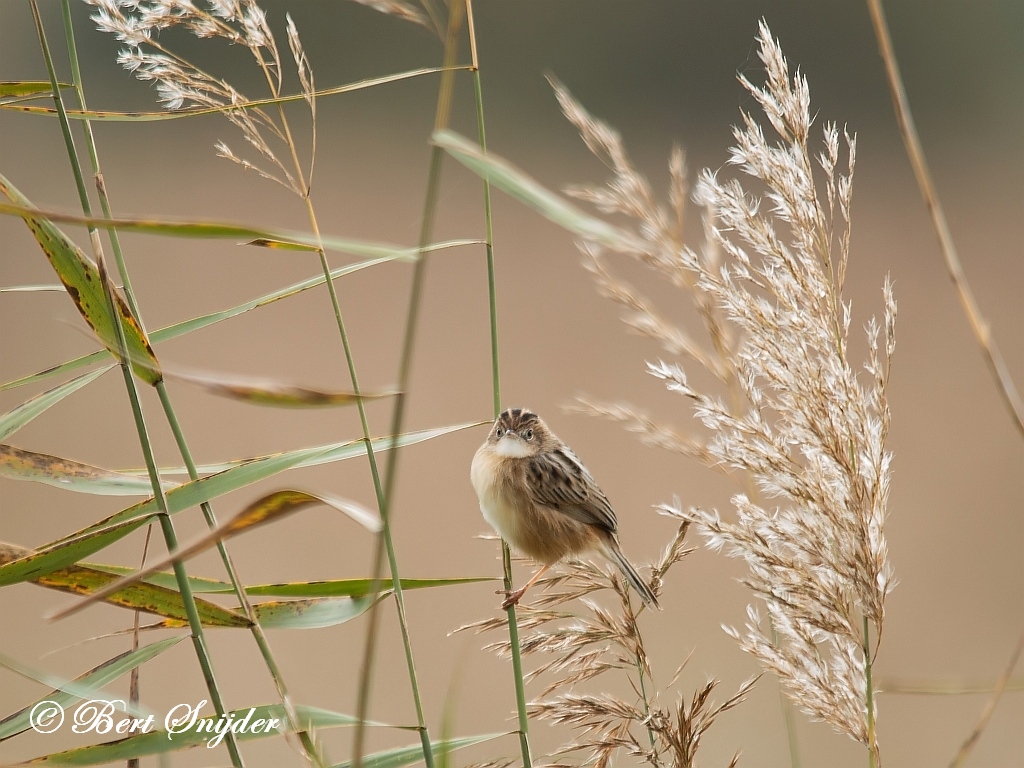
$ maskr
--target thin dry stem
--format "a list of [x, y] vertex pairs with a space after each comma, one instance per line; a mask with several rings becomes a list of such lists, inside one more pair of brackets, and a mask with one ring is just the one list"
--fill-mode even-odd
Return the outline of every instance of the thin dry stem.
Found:
[[881, 0], [868, 0], [868, 6], [883, 62], [900, 132], [923, 199], [927, 207], [938, 238], [947, 271], [957, 291], [960, 302], [1004, 403], [1019, 433], [1024, 437], [1024, 405], [986, 320], [966, 278], [939, 198], [937, 194], [912, 115], [893, 47]]
[[963, 744], [950, 764], [950, 768], [958, 768], [963, 765], [976, 745], [988, 724], [1017, 664], [1024, 653], [1024, 633], [1022, 633], [999, 680], [975, 727]]

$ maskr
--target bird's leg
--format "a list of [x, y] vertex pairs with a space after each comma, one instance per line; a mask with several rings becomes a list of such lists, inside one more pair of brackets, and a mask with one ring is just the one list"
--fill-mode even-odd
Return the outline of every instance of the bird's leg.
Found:
[[502, 609], [506, 609], [518, 603], [528, 589], [537, 582], [540, 577], [550, 568], [550, 565], [544, 565], [525, 585], [517, 590], [510, 592], [499, 592], [499, 594], [506, 594], [506, 598], [502, 604]]

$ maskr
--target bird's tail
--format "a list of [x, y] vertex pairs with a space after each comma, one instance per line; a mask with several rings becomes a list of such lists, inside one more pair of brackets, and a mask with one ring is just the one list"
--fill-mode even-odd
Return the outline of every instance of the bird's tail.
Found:
[[622, 552], [615, 538], [609, 538], [604, 544], [603, 550], [606, 556], [616, 564], [629, 584], [636, 590], [646, 605], [660, 610], [661, 608], [653, 591]]

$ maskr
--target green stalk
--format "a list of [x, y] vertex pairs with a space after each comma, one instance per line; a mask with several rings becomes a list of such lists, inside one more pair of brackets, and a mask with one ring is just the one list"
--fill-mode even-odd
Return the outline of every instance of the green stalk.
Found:
[[[159, 511], [158, 517], [168, 551], [173, 553], [178, 546], [175, 530], [167, 510], [167, 505], [129, 361], [123, 328], [106, 271], [101, 243], [96, 228], [90, 228], [90, 235], [99, 268], [109, 312], [113, 318], [122, 372], [131, 406], [140, 444]], [[221, 717], [225, 711], [206, 645], [204, 633], [184, 564], [178, 560], [174, 564], [174, 572], [189, 622], [195, 651], [216, 713]], [[91, 216], [91, 209], [80, 165], [61, 96], [54, 66], [36, 0], [29, 0], [50, 80], [65, 142], [85, 215]], [[243, 768], [244, 764], [233, 734], [228, 732], [225, 740], [234, 768]]]
[[[385, 544], [408, 672], [426, 768], [434, 768], [434, 758], [428, 729], [425, 721], [404, 601], [404, 595], [389, 523], [385, 513], [386, 505], [364, 403], [358, 398], [356, 403], [371, 472], [378, 508], [383, 524], [380, 534]], [[336, 290], [330, 275], [330, 268], [322, 242], [317, 250], [339, 332], [354, 394], [358, 396], [361, 392], [353, 355]], [[310, 195], [311, 190], [299, 159], [297, 149], [283, 105], [277, 103], [284, 139], [289, 148], [299, 185], [294, 191], [302, 197], [316, 240], [320, 244], [320, 230]], [[278, 98], [277, 86], [261, 57], [260, 62], [273, 97]], [[313, 160], [310, 161], [310, 180], [313, 172]], [[315, 130], [315, 111], [312, 115]], [[315, 158], [315, 139], [312, 150]]]
[[[238, 576], [224, 542], [218, 542], [217, 547], [236, 596], [251, 622], [251, 631], [278, 691], [293, 730], [297, 733], [308, 756], [318, 764], [326, 762], [317, 752], [313, 740], [306, 731], [298, 729], [298, 723], [283, 676]], [[155, 385], [165, 415], [191, 481], [199, 478], [195, 463], [179, 423], [164, 382], [163, 379]], [[69, 0], [62, 0], [62, 11], [72, 73], [72, 80], [81, 110], [87, 111], [83, 82], [81, 78]], [[112, 216], [90, 119], [85, 118], [82, 123], [104, 219]], [[133, 314], [141, 325], [142, 317], [135, 299], [116, 229], [108, 230], [127, 301]], [[203, 502], [200, 507], [210, 530], [217, 527], [217, 519], [209, 502]]]
[[[285, 680], [243, 586], [238, 576], [225, 544], [220, 540], [217, 547], [235, 595], [251, 623], [250, 630], [281, 699], [292, 730], [297, 734], [308, 759], [315, 765], [322, 765], [326, 763], [309, 732], [299, 729], [298, 721]], [[190, 480], [197, 480], [199, 476], [196, 465], [179, 423], [164, 381], [162, 380], [155, 385], [163, 410], [188, 473]], [[200, 507], [211, 531], [219, 525], [210, 502], [203, 502]]]
[[[638, 654], [635, 659], [635, 664], [638, 674], [639, 687], [644, 708], [644, 716], [650, 718], [650, 708], [643, 670]], [[646, 729], [647, 730], [652, 751], [652, 761], [655, 766], [661, 765], [657, 755], [656, 740], [653, 730], [649, 724]]]
[[[411, 368], [419, 310], [429, 255], [423, 249], [430, 243], [435, 216], [443, 151], [435, 146], [432, 150], [419, 241], [419, 252], [414, 270], [398, 376], [398, 390], [392, 418], [391, 434], [396, 437], [401, 433]], [[359, 680], [355, 731], [353, 739], [353, 768], [361, 768], [365, 739], [365, 723], [368, 713], [379, 622], [378, 602], [374, 601], [369, 612], [365, 645]], [[378, 538], [373, 564], [373, 594], [379, 593], [381, 586], [384, 556], [388, 554], [389, 562], [394, 564], [393, 549], [388, 546], [391, 507], [397, 475], [397, 462], [400, 451], [396, 449], [389, 452], [386, 470], [384, 492], [380, 510], [384, 528]], [[442, 75], [435, 118], [435, 129], [439, 130], [447, 126], [450, 116], [453, 86], [453, 72], [447, 68]], [[450, 5], [448, 35], [445, 46], [444, 67], [454, 65], [458, 28], [461, 21], [461, 4]], [[429, 753], [429, 743], [425, 729], [420, 729], [425, 755]]]
[[[484, 179], [483, 184], [490, 329], [493, 409], [494, 418], [498, 416], [501, 410], [500, 377], [497, 322], [495, 266], [493, 250], [493, 232], [490, 180]], [[524, 768], [531, 768], [532, 763], [529, 739], [529, 729], [520, 643], [515, 605], [510, 605], [507, 610], [507, 617], [514, 677], [521, 752]], [[486, 137], [481, 79], [472, 9], [472, 0], [466, 0], [467, 24], [470, 41], [479, 143], [482, 151], [486, 153]], [[504, 539], [501, 544], [505, 591], [511, 592], [514, 588], [510, 549]]]
[[866, 682], [866, 705], [868, 748], [868, 762], [869, 768], [876, 768], [878, 757], [877, 741], [875, 727], [872, 674], [872, 659], [870, 641], [868, 616], [864, 615], [863, 620], [863, 647]]
[[[358, 398], [356, 403], [367, 454], [379, 512], [383, 525], [379, 535], [384, 540], [400, 629], [417, 720], [417, 729], [420, 735], [426, 768], [434, 768], [434, 759], [429, 732], [425, 720], [404, 600], [404, 595], [388, 517], [385, 513], [386, 501], [380, 477], [364, 403]], [[325, 275], [333, 310], [341, 338], [353, 392], [357, 396], [361, 394], [355, 362], [336, 291], [330, 276], [330, 267], [323, 247], [318, 251], [322, 268]], [[315, 214], [307, 191], [305, 199], [315, 235], [319, 240], [319, 230]]]
[[[62, 0], [61, 6], [66, 42], [68, 49], [73, 84], [81, 112], [87, 110], [74, 34], [69, 0]], [[103, 178], [99, 168], [99, 160], [90, 120], [84, 120], [84, 134], [102, 210], [106, 219], [112, 218]], [[112, 227], [108, 232], [127, 302], [133, 315], [142, 323], [131, 284], [128, 279], [118, 234]], [[138, 704], [140, 697], [140, 669], [136, 668], [130, 672], [129, 699], [132, 704]], [[140, 610], [134, 610], [134, 629], [132, 637], [132, 651], [137, 650], [139, 643]], [[140, 569], [144, 567], [152, 532], [151, 524], [147, 530]], [[139, 768], [139, 758], [132, 758], [127, 761], [127, 768]]]
[[786, 696], [780, 689], [780, 705], [782, 709], [785, 723], [792, 768], [800, 768], [799, 746], [797, 736], [793, 705]]
[[[796, 724], [793, 712], [793, 706], [780, 685], [779, 692], [780, 707], [782, 711], [786, 728], [791, 764], [792, 768], [800, 768], [799, 748], [796, 730]], [[774, 622], [769, 615], [769, 622], [771, 626], [772, 646], [779, 647], [779, 635]], [[748, 484], [753, 485], [749, 481], [748, 475]]]
[[[72, 74], [72, 80], [81, 112], [86, 112], [87, 108], [74, 35], [69, 0], [62, 0], [62, 12]], [[108, 219], [113, 218], [100, 165], [90, 119], [86, 118], [82, 120], [87, 149], [89, 154], [100, 204], [104, 217]], [[136, 302], [133, 289], [129, 279], [117, 230], [110, 228], [108, 233], [119, 274], [121, 278], [126, 300], [133, 314], [141, 325], [142, 321]], [[86, 215], [92, 215], [87, 210]]]

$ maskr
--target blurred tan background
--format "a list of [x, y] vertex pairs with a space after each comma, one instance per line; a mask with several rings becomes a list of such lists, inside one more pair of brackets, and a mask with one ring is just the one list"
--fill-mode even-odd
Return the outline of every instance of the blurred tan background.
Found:
[[[670, 146], [682, 142], [691, 172], [724, 166], [738, 109], [755, 107], [734, 79], [762, 77], [753, 39], [764, 15], [792, 63], [808, 75], [818, 121], [835, 120], [859, 134], [853, 245], [847, 295], [854, 303], [854, 336], [880, 307], [884, 273], [893, 275], [899, 311], [892, 392], [894, 478], [887, 534], [899, 584], [891, 598], [876, 672], [879, 682], [992, 683], [1024, 627], [1024, 444], [1004, 411], [952, 289], [896, 131], [866, 9], [860, 2], [479, 2], [475, 4], [490, 147], [551, 186], [604, 180], [605, 172], [562, 118], [542, 74], [555, 73], [591, 111], [620, 129], [637, 165], [663, 190]], [[537, 409], [587, 463], [619, 511], [624, 548], [635, 561], [654, 558], [674, 528], [650, 508], [678, 494], [685, 504], [727, 508], [731, 487], [692, 461], [643, 447], [616, 426], [560, 410], [578, 393], [631, 401], [685, 430], [693, 424], [687, 404], [642, 372], [662, 351], [624, 331], [615, 308], [595, 294], [569, 235], [497, 192], [495, 224], [503, 401]], [[967, 274], [1019, 385], [1024, 385], [1024, 99], [1024, 5], [992, 2], [891, 2], [887, 11], [910, 98]], [[412, 245], [418, 232], [437, 79], [430, 77], [322, 100], [314, 201], [325, 233]], [[96, 125], [102, 162], [116, 213], [230, 220], [305, 229], [304, 211], [296, 198], [214, 156], [213, 142], [244, 143], [225, 119], [214, 116], [163, 123]], [[474, 248], [439, 253], [430, 263], [406, 425], [416, 429], [490, 418], [491, 399], [484, 253]], [[501, 569], [468, 480], [469, 462], [485, 431], [479, 427], [404, 452], [393, 521], [403, 576], [497, 575]], [[480, 649], [486, 640], [450, 631], [498, 611], [490, 583], [408, 594], [408, 612], [430, 727], [435, 737], [449, 696], [458, 734], [490, 733], [514, 728], [511, 669]], [[316, 259], [213, 242], [125, 235], [125, 252], [149, 329], [229, 306], [320, 272]], [[159, 347], [168, 362], [341, 388], [348, 379], [326, 291], [322, 287]], [[709, 676], [721, 679], [720, 699], [757, 669], [719, 627], [742, 624], [747, 597], [740, 563], [700, 550], [675, 568], [661, 614], [645, 619], [657, 676], [663, 685], [692, 650], [680, 687], [686, 697]], [[352, 3], [265, 3], [275, 31], [292, 12], [321, 87], [438, 63], [441, 47], [426, 32]], [[169, 386], [197, 460], [211, 462], [357, 437], [355, 410], [284, 412], [227, 402], [172, 382]], [[370, 536], [337, 514], [317, 508], [231, 542], [239, 573], [249, 583], [368, 576]], [[126, 649], [125, 638], [64, 647], [130, 624], [128, 612], [102, 605], [54, 626], [40, 617], [71, 598], [27, 584], [0, 589], [0, 651], [69, 678]], [[114, 371], [38, 419], [11, 439], [15, 445], [112, 468], [142, 465], [122, 382]], [[411, 268], [392, 263], [337, 282], [363, 385], [369, 390], [394, 384]], [[882, 755], [890, 766], [946, 765], [974, 725], [988, 696], [882, 696], [879, 706]], [[0, 379], [6, 381], [92, 350], [71, 302], [59, 293], [0, 294]], [[352, 713], [365, 624], [361, 619], [336, 628], [270, 633], [296, 701]], [[37, 204], [76, 212], [77, 200], [57, 121], [0, 112], [0, 169]], [[0, 481], [0, 540], [35, 547], [127, 506], [132, 499], [72, 494], [41, 484]], [[790, 765], [776, 681], [766, 676], [745, 705], [721, 718], [704, 739], [702, 765], [725, 765], [736, 749], [750, 768]], [[84, 5], [73, 8], [87, 92], [92, 108], [155, 109], [155, 94], [115, 65], [117, 42], [92, 30]], [[213, 658], [230, 708], [275, 702], [274, 690], [247, 632], [210, 631]], [[372, 717], [395, 724], [415, 721], [391, 602], [384, 610]], [[143, 701], [157, 713], [206, 693], [190, 647], [184, 642], [142, 670]], [[46, 78], [27, 3], [0, 1], [0, 80]], [[1005, 695], [968, 764], [975, 766], [1024, 766], [1024, 692]], [[479, 180], [446, 160], [437, 237], [480, 237], [483, 231]], [[54, 275], [22, 222], [1, 219], [0, 286], [54, 282]], [[374, 504], [365, 459], [276, 476], [260, 486], [319, 489]], [[844, 737], [796, 715], [803, 766], [862, 766], [864, 751]], [[244, 53], [172, 35], [172, 41], [252, 95], [261, 95]], [[87, 742], [64, 731], [60, 736], [26, 735], [0, 745], [3, 764]], [[689, 322], [688, 300], [628, 263], [620, 267], [671, 316]], [[45, 689], [0, 670], [0, 716], [31, 702]], [[299, 759], [280, 740], [243, 747], [250, 767], [292, 765]], [[147, 418], [163, 465], [180, 463], [154, 397], [146, 393]], [[459, 76], [453, 127], [474, 136], [471, 80]], [[143, 542], [139, 532], [93, 560], [135, 564]], [[455, 756], [459, 764], [519, 752], [512, 737]], [[569, 732], [533, 723], [534, 752], [540, 757], [569, 738]], [[66, 73], [58, 3], [43, 2], [49, 38]], [[227, 765], [224, 749], [174, 755], [174, 766]], [[251, 488], [215, 501], [222, 519], [259, 494]], [[206, 529], [195, 510], [174, 518], [183, 541]], [[412, 733], [372, 731], [371, 749], [414, 742]], [[345, 729], [323, 733], [334, 761], [349, 758]], [[374, 434], [387, 432], [389, 405], [369, 409]], [[221, 576], [215, 556], [191, 562], [191, 573]], [[24, 388], [0, 394], [2, 412], [33, 394]]]

